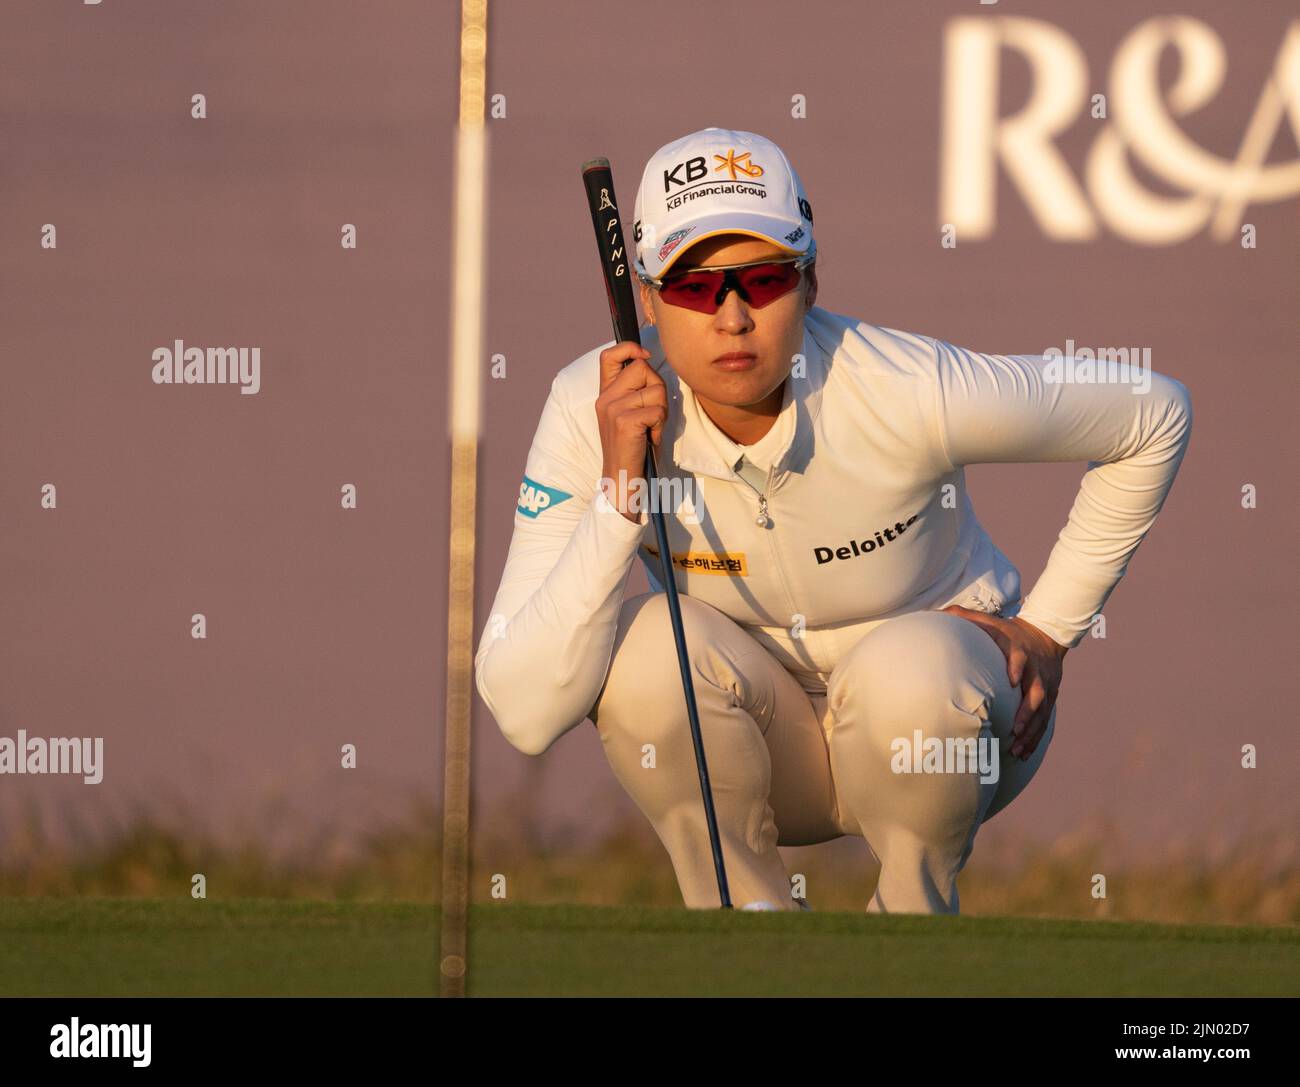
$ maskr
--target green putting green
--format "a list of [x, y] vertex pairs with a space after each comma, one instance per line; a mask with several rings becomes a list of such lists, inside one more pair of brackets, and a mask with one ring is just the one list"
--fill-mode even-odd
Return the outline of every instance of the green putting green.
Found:
[[[754, 913], [655, 908], [484, 904], [471, 908], [470, 995], [1270, 995], [1300, 995], [1300, 929], [971, 917], [876, 916], [863, 913]], [[435, 993], [438, 910], [429, 904], [237, 899], [0, 899], [0, 995], [431, 995]]]

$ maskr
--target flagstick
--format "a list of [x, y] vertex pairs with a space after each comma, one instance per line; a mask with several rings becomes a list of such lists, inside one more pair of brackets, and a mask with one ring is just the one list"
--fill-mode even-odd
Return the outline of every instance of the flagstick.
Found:
[[465, 996], [467, 987], [468, 879], [475, 536], [476, 468], [479, 434], [484, 300], [486, 164], [485, 103], [487, 0], [462, 0], [460, 110], [456, 136], [451, 323], [451, 483], [442, 863], [440, 996]]

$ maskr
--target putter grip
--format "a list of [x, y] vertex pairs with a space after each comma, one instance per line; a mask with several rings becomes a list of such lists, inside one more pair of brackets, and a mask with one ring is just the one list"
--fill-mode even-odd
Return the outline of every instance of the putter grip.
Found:
[[621, 216], [618, 209], [609, 160], [596, 157], [583, 165], [582, 174], [601, 259], [604, 280], [616, 342], [631, 341], [640, 343], [639, 327], [632, 286], [632, 272], [624, 237]]

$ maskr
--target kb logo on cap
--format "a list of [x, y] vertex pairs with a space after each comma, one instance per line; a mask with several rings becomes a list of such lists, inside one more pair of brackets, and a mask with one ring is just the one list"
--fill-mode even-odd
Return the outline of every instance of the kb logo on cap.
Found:
[[737, 156], [733, 147], [726, 156], [714, 154], [714, 158], [719, 160], [719, 165], [715, 166], [715, 173], [728, 168], [732, 180], [736, 180], [737, 170], [751, 178], [761, 177], [764, 172], [763, 168], [757, 164], [750, 161], [750, 151]]
[[[683, 186], [707, 176], [707, 167], [703, 157], [696, 157], [677, 164], [670, 170], [664, 170], [664, 193], [671, 192], [672, 185]], [[684, 180], [677, 175], [682, 169], [686, 169], [686, 176]]]
[[[670, 192], [673, 185], [681, 187], [704, 178], [708, 172], [704, 157], [698, 156], [675, 165], [671, 170], [664, 170], [664, 193]], [[731, 180], [736, 180], [738, 172], [750, 178], [762, 177], [765, 171], [760, 165], [752, 162], [748, 151], [737, 156], [734, 148], [730, 148], [727, 155], [713, 155], [719, 162], [714, 168], [715, 172], [729, 171]], [[685, 168], [686, 174], [684, 179], [677, 174]]]

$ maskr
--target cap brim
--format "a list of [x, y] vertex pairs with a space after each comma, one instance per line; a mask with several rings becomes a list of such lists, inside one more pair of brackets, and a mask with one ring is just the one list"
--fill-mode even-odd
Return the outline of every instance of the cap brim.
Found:
[[738, 215], [734, 212], [701, 219], [692, 225], [700, 232], [673, 251], [656, 267], [653, 262], [646, 265], [647, 274], [656, 278], [662, 277], [680, 260], [682, 256], [701, 241], [724, 234], [738, 234], [770, 242], [786, 253], [793, 255], [801, 255], [808, 251], [807, 242], [811, 241], [811, 233], [806, 229], [803, 236], [804, 246], [791, 246], [782, 236], [792, 230], [789, 220], [760, 215]]

